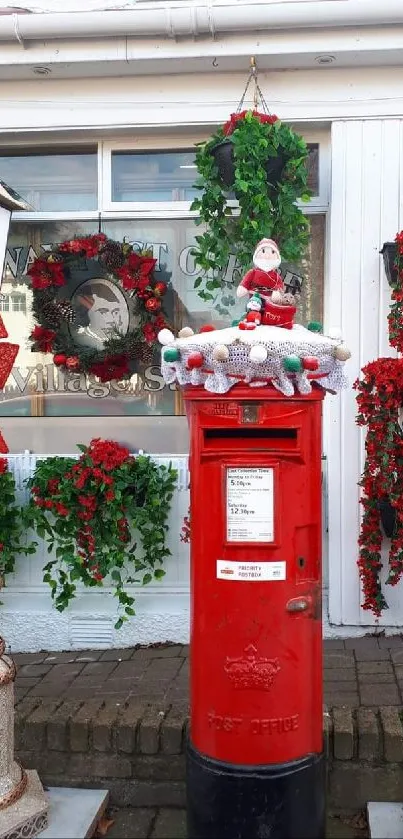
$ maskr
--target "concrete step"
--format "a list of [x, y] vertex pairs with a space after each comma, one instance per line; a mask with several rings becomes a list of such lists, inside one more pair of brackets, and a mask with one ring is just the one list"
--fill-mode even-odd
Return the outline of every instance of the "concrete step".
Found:
[[369, 830], [370, 839], [403, 839], [403, 804], [399, 803], [381, 802], [369, 802], [367, 806]]
[[93, 836], [95, 829], [105, 810], [108, 802], [108, 792], [104, 790], [71, 788], [61, 788], [50, 787], [46, 790], [49, 802], [48, 821], [48, 827], [40, 833], [37, 839], [88, 839]]

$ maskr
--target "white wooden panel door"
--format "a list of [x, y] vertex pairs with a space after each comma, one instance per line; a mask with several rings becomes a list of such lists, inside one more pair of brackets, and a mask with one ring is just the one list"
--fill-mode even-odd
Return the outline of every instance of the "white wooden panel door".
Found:
[[[336, 121], [332, 127], [332, 193], [331, 198], [329, 291], [327, 297], [327, 324], [340, 326], [346, 343], [353, 353], [348, 368], [351, 387], [338, 398], [328, 399], [326, 407], [329, 507], [329, 622], [338, 625], [374, 626], [377, 622], [372, 614], [361, 609], [361, 592], [357, 565], [360, 513], [358, 481], [364, 465], [364, 433], [355, 424], [357, 408], [352, 384], [365, 364], [381, 356], [395, 356], [388, 342], [387, 319], [390, 297], [380, 252], [383, 242], [392, 240], [403, 225], [403, 121], [399, 120]], [[389, 608], [379, 620], [379, 625], [403, 625], [402, 587], [384, 586]]]

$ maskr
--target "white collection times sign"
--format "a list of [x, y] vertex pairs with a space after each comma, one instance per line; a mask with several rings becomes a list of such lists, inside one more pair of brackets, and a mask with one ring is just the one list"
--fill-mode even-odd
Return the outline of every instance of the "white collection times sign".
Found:
[[226, 495], [227, 542], [272, 542], [274, 538], [274, 473], [272, 468], [227, 468]]

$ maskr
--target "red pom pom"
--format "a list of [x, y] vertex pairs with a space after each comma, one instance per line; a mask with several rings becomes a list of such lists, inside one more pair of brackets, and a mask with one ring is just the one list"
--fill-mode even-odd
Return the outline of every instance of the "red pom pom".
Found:
[[194, 352], [189, 355], [186, 364], [188, 369], [192, 369], [202, 367], [203, 363], [203, 354], [200, 352]]
[[302, 358], [302, 364], [304, 369], [310, 371], [314, 371], [318, 369], [319, 367], [319, 360], [314, 356], [307, 356]]
[[211, 325], [207, 324], [205, 325], [204, 325], [199, 329], [199, 333], [209, 332], [211, 331], [215, 331], [215, 327]]
[[58, 366], [64, 365], [66, 362], [67, 357], [63, 354], [55, 354], [53, 360], [55, 365]]

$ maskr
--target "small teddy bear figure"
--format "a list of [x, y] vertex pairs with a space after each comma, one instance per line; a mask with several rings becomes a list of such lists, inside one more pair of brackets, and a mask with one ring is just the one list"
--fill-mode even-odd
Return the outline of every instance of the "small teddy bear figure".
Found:
[[252, 330], [261, 324], [261, 311], [263, 307], [263, 302], [261, 296], [255, 292], [247, 303], [247, 312], [243, 320], [239, 324], [239, 329], [244, 330]]
[[296, 306], [296, 298], [293, 294], [288, 292], [284, 292], [280, 290], [275, 290], [272, 292], [271, 299], [272, 303], [277, 305]]

